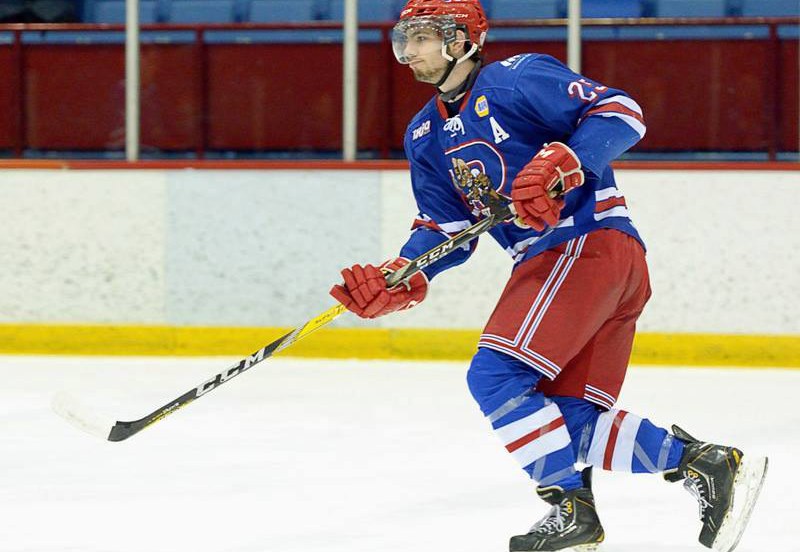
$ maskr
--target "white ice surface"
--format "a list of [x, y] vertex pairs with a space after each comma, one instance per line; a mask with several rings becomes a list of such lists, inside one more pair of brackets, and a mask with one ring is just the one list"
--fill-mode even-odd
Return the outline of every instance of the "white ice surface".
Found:
[[[464, 381], [465, 363], [407, 363], [270, 359], [126, 442], [110, 443], [80, 432], [51, 412], [50, 401], [55, 392], [66, 389], [110, 421], [138, 419], [227, 367], [227, 359], [161, 359], [0, 357], [0, 552], [286, 552], [316, 550], [328, 552], [504, 552], [510, 535], [523, 532], [548, 509], [534, 495], [532, 484], [504, 450], [473, 403]], [[796, 402], [800, 370], [631, 369], [619, 406], [664, 425], [676, 422], [698, 437], [738, 445], [748, 454], [769, 454], [771, 473], [738, 552], [800, 552], [799, 503], [800, 410]], [[615, 474], [595, 470], [595, 495], [607, 535], [605, 552], [686, 552], [706, 550], [695, 541], [699, 528], [696, 503], [680, 486], [664, 483], [658, 476]]]

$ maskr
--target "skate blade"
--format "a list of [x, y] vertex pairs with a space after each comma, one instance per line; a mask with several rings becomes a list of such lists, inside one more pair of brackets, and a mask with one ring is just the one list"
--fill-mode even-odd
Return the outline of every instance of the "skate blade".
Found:
[[765, 457], [750, 459], [744, 457], [734, 481], [734, 489], [731, 507], [722, 522], [717, 536], [711, 547], [718, 552], [731, 552], [738, 544], [751, 516], [754, 507], [765, 480], [769, 460]]
[[[599, 548], [600, 543], [596, 542], [597, 543], [591, 543], [580, 545], [575, 545], [570, 547], [559, 549], [563, 552], [596, 552]], [[533, 552], [533, 548], [529, 550]], [[552, 550], [551, 548], [547, 550]]]

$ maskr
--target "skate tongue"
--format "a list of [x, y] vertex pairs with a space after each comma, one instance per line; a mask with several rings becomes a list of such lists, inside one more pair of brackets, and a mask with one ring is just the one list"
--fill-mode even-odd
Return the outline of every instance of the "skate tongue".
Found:
[[560, 503], [564, 497], [564, 492], [563, 488], [556, 486], [551, 486], [547, 487], [540, 487], [535, 490], [541, 499], [552, 505], [556, 505]]
[[700, 441], [690, 435], [684, 430], [678, 426], [673, 424], [672, 429], [673, 435], [678, 438], [678, 439], [687, 443], [695, 443]]

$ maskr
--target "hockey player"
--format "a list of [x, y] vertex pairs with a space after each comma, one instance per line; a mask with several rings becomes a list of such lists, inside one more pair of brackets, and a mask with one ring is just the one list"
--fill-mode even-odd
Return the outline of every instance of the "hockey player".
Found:
[[[385, 275], [479, 220], [484, 206], [465, 184], [478, 177], [512, 202], [517, 218], [489, 231], [514, 260], [514, 270], [482, 334], [467, 375], [468, 387], [503, 444], [537, 484], [537, 494], [552, 506], [549, 514], [526, 533], [511, 538], [510, 551], [592, 550], [605, 539], [591, 487], [591, 465], [607, 470], [663, 474], [668, 481], [683, 481], [699, 502], [702, 524], [700, 543], [718, 550], [732, 551], [743, 531], [766, 469], [766, 459], [744, 463], [740, 449], [698, 441], [674, 425], [671, 433], [641, 417], [615, 407], [630, 356], [636, 321], [650, 295], [644, 245], [630, 218], [623, 193], [617, 188], [610, 163], [644, 136], [645, 126], [640, 106], [624, 92], [574, 73], [550, 56], [527, 53], [484, 66], [482, 52], [489, 23], [478, 0], [408, 0], [393, 31], [393, 50], [400, 63], [407, 64], [417, 80], [436, 86], [437, 93], [410, 122], [404, 143], [419, 213], [400, 255], [377, 266], [357, 264], [342, 271], [343, 284], [335, 285], [330, 294], [358, 316], [370, 319], [413, 307], [427, 296], [430, 281], [440, 272], [466, 261], [476, 245], [453, 253], [417, 273], [401, 285], [387, 290]], [[578, 463], [590, 466], [579, 472]]]

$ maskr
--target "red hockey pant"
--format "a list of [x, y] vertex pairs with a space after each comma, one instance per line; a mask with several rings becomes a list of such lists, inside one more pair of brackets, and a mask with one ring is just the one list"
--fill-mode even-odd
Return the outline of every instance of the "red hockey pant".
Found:
[[582, 398], [608, 409], [616, 402], [625, 376], [633, 342], [636, 322], [651, 294], [644, 250], [637, 240], [617, 230], [603, 229], [581, 236], [523, 262], [514, 271], [479, 341], [479, 347], [489, 348], [518, 359], [544, 375], [537, 388], [548, 396], [569, 396]]

